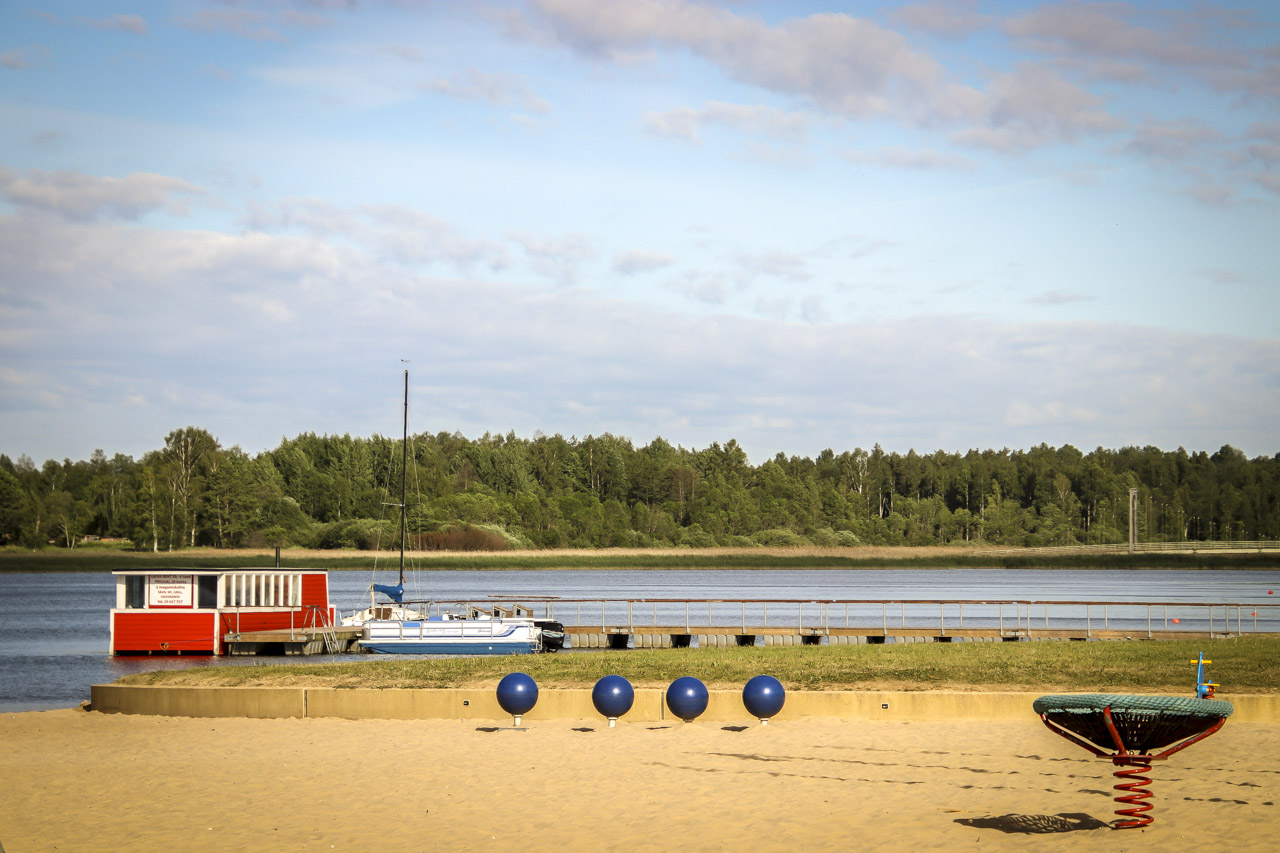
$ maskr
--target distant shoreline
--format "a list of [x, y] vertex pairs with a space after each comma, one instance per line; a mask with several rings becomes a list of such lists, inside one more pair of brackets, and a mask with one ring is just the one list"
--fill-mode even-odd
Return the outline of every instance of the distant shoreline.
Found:
[[[760, 569], [942, 569], [947, 568], [1182, 569], [1280, 570], [1280, 550], [1243, 550], [1150, 551], [1131, 554], [1097, 550], [1021, 549], [953, 545], [935, 546], [772, 547], [687, 549], [574, 549], [473, 552], [423, 551], [405, 553], [407, 563], [420, 570]], [[132, 565], [184, 568], [265, 568], [275, 566], [275, 550], [194, 548], [177, 551], [146, 552], [90, 545], [72, 549], [38, 549], [0, 548], [0, 571], [15, 572], [63, 571], [109, 571]], [[369, 570], [399, 559], [395, 551], [281, 549], [282, 566], [336, 570]]]

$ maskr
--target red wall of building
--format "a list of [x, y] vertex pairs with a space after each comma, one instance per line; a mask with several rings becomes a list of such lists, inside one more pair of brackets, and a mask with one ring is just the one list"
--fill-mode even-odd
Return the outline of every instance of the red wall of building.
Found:
[[304, 607], [311, 605], [323, 608], [328, 608], [329, 598], [327, 587], [327, 574], [303, 574], [302, 579], [302, 591], [301, 602]]
[[285, 610], [261, 612], [241, 612], [237, 614], [234, 610], [219, 612], [222, 634], [230, 633], [309, 627], [329, 624], [322, 608], [315, 616], [305, 609], [301, 611], [295, 610]]
[[134, 610], [113, 613], [113, 652], [196, 652], [214, 653], [218, 642], [215, 613], [209, 612], [195, 612]]

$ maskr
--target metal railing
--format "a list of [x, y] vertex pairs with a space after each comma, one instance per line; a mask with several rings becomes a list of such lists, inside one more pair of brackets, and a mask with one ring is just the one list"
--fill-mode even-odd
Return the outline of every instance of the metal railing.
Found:
[[[1190, 540], [1186, 541], [1140, 542], [1134, 546], [1134, 553], [1188, 553], [1192, 554], [1209, 551], [1222, 552], [1257, 553], [1273, 551], [1280, 551], [1280, 541], [1273, 540], [1207, 541]], [[1128, 543], [1108, 543], [1104, 544], [1080, 544], [998, 549], [981, 549], [977, 554], [1005, 555], [1070, 554], [1122, 554], [1130, 552]]]
[[[686, 634], [713, 633], [778, 633], [792, 629], [801, 634], [859, 633], [886, 636], [912, 632], [940, 637], [962, 632], [1025, 636], [1073, 632], [1087, 638], [1099, 633], [1121, 632], [1135, 636], [1190, 634], [1230, 635], [1280, 633], [1280, 603], [1202, 602], [1144, 602], [1101, 600], [993, 600], [846, 599], [628, 598], [616, 599], [519, 596], [497, 596], [452, 603], [470, 608], [509, 608], [517, 601], [543, 610], [546, 618], [563, 622], [568, 630], [599, 627], [600, 633], [650, 633], [665, 630]], [[451, 602], [435, 602], [442, 609]]]

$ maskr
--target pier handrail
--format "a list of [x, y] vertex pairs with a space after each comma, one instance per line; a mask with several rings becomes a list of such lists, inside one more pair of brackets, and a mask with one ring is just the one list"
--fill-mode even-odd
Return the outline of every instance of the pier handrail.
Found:
[[[952, 608], [951, 631], [995, 630], [1002, 636], [1014, 636], [1006, 630], [1006, 621], [1014, 625], [1013, 634], [1030, 637], [1034, 632], [1075, 631], [1087, 638], [1094, 636], [1095, 624], [1100, 631], [1124, 630], [1154, 638], [1158, 622], [1161, 635], [1206, 632], [1211, 636], [1243, 634], [1247, 615], [1250, 633], [1259, 633], [1260, 609], [1263, 633], [1276, 633], [1280, 602], [1200, 601], [1141, 601], [1105, 599], [959, 599], [913, 598], [845, 599], [810, 596], [782, 598], [695, 598], [642, 596], [611, 598], [534, 595], [498, 595], [460, 600], [436, 599], [427, 606], [440, 608], [461, 604], [473, 609], [486, 604], [495, 609], [509, 608], [516, 601], [543, 605], [546, 619], [558, 619], [555, 608], [576, 608], [576, 619], [566, 630], [598, 625], [601, 634], [629, 634], [683, 626], [676, 634], [773, 633], [789, 627], [802, 634], [830, 634], [871, 627], [886, 637], [892, 632], [915, 631], [948, 635], [948, 607]], [[718, 624], [712, 613], [715, 606], [735, 606], [740, 611], [728, 619], [722, 608]], [[806, 606], [816, 606], [818, 614], [806, 613]], [[908, 626], [908, 608], [912, 609], [912, 624]], [[659, 606], [667, 610], [659, 622]], [[921, 617], [922, 607], [934, 611]], [[864, 612], [853, 614], [851, 608], [862, 608]], [[590, 605], [590, 614], [584, 613], [584, 605]], [[1005, 611], [1012, 605], [1012, 616]]]
[[1142, 601], [1107, 599], [1072, 600], [1062, 599], [968, 599], [900, 598], [849, 599], [812, 597], [762, 598], [610, 597], [573, 597], [522, 595], [493, 595], [482, 598], [451, 599], [433, 599], [431, 603], [487, 603], [506, 604], [513, 601], [564, 603], [596, 603], [603, 602], [622, 603], [717, 604], [774, 604], [941, 604], [1010, 605], [1014, 604], [1096, 606], [1237, 607], [1270, 608], [1280, 607], [1280, 602], [1257, 603], [1226, 601]]

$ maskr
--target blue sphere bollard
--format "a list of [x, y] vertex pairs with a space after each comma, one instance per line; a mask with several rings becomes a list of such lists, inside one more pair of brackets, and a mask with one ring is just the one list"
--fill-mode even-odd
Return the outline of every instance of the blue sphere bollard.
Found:
[[515, 727], [520, 725], [522, 716], [535, 706], [538, 696], [538, 688], [535, 681], [527, 674], [519, 672], [513, 672], [504, 677], [497, 686], [497, 701], [503, 710], [513, 715]]
[[598, 681], [592, 690], [592, 702], [597, 712], [608, 718], [610, 728], [614, 727], [617, 719], [629, 711], [634, 704], [634, 690], [629, 681], [620, 675], [607, 675]]
[[684, 676], [672, 682], [666, 693], [666, 703], [671, 712], [684, 721], [691, 722], [706, 710], [709, 698], [708, 690], [700, 680], [694, 677]]
[[781, 711], [785, 701], [785, 692], [781, 683], [774, 677], [767, 675], [758, 675], [748, 681], [743, 690], [743, 703], [749, 713], [759, 719], [762, 724], [767, 724], [769, 718]]

